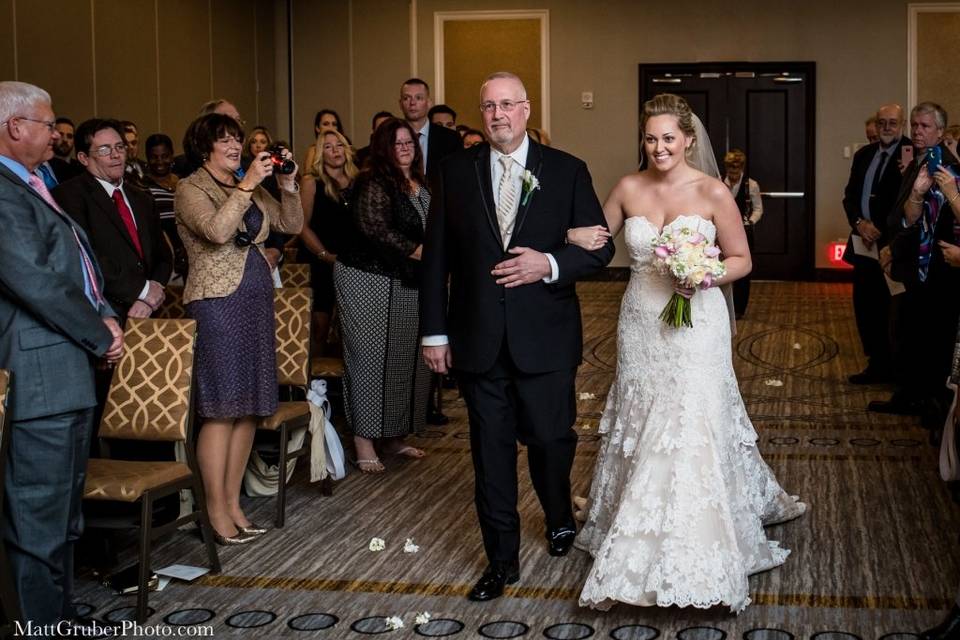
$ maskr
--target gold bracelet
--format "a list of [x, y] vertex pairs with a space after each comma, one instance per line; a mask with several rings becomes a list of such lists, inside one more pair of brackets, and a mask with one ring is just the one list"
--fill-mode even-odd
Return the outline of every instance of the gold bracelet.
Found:
[[959, 196], [960, 198], [960, 191], [957, 191], [959, 192], [947, 201], [950, 203], [952, 203], [958, 199]]
[[255, 191], [256, 187], [250, 189], [246, 189], [237, 184], [236, 188], [240, 191], [247, 193], [252, 193]]
[[911, 203], [921, 205], [923, 204], [923, 200], [914, 200], [910, 198], [908, 198], [908, 201]]

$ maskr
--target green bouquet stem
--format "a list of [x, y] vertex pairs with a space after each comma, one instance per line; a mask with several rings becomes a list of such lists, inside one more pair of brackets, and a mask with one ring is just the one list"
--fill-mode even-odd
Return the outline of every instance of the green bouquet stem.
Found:
[[683, 326], [693, 327], [692, 320], [690, 300], [675, 292], [661, 313], [659, 317], [667, 324], [675, 328]]

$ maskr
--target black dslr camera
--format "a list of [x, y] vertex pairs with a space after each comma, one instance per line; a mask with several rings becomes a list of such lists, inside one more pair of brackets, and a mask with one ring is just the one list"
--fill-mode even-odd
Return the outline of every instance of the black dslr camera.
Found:
[[270, 155], [270, 159], [274, 167], [274, 172], [279, 174], [286, 175], [292, 174], [296, 170], [296, 166], [293, 161], [283, 157], [283, 153], [284, 147], [278, 144], [274, 144], [267, 149]]

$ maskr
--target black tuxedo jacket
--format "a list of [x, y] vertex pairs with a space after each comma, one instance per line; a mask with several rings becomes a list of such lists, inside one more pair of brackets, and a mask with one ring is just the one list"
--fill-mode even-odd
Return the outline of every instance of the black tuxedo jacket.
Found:
[[48, 161], [59, 184], [79, 175], [85, 171], [84, 167], [75, 159], [70, 159], [68, 162], [57, 157], [53, 157]]
[[480, 145], [447, 158], [439, 167], [440, 175], [432, 200], [424, 246], [421, 297], [421, 335], [448, 335], [455, 369], [479, 374], [491, 369], [504, 342], [516, 366], [525, 373], [541, 373], [577, 367], [581, 361], [582, 343], [580, 308], [575, 288], [576, 280], [602, 269], [613, 258], [613, 241], [593, 253], [565, 243], [568, 228], [606, 224], [586, 166], [580, 159], [555, 149], [539, 145], [531, 140], [526, 167], [540, 181], [540, 189], [533, 191], [525, 203], [522, 197], [509, 247], [529, 247], [554, 256], [559, 268], [559, 280], [550, 284], [538, 282], [509, 289], [496, 284], [491, 269], [505, 257], [496, 216], [492, 185], [489, 144]]
[[125, 319], [128, 310], [138, 298], [147, 280], [153, 280], [164, 286], [169, 279], [172, 268], [172, 257], [168, 246], [163, 238], [153, 200], [149, 194], [125, 182], [123, 188], [135, 220], [143, 254], [142, 261], [136, 250], [113, 200], [108, 197], [104, 189], [90, 173], [85, 171], [82, 175], [61, 184], [52, 191], [53, 196], [64, 210], [86, 231], [103, 273], [105, 282], [104, 295], [120, 316]]
[[427, 143], [426, 176], [428, 185], [433, 191], [439, 178], [441, 162], [448, 156], [463, 149], [462, 139], [456, 131], [442, 126], [430, 123]]
[[[887, 234], [890, 239], [893, 278], [903, 283], [908, 288], [920, 286], [918, 270], [919, 234], [916, 228], [920, 221], [909, 227], [903, 228], [904, 205], [911, 193], [913, 185], [920, 171], [926, 171], [926, 157], [914, 162], [903, 175], [899, 193], [888, 220]], [[942, 251], [937, 243], [938, 239], [956, 244], [953, 229], [955, 220], [960, 220], [960, 208], [945, 202], [939, 214], [934, 230], [934, 242], [931, 248], [930, 260], [927, 279], [924, 285], [935, 288], [942, 288], [952, 294], [960, 282], [960, 269], [951, 267], [945, 262]], [[960, 163], [945, 144], [940, 143], [942, 154], [942, 164], [951, 168], [955, 174], [960, 174]]]
[[[888, 234], [889, 220], [899, 193], [902, 177], [899, 169], [900, 149], [911, 144], [909, 138], [901, 137], [900, 141], [892, 151], [893, 155], [887, 162], [876, 188], [872, 194], [870, 206], [871, 220], [881, 233], [877, 246], [883, 248], [888, 242]], [[866, 172], [880, 145], [878, 141], [867, 145], [858, 150], [853, 157], [850, 176], [844, 192], [843, 207], [851, 229], [851, 235], [858, 235], [856, 229], [856, 221], [864, 217], [861, 206], [861, 200]], [[862, 257], [855, 255], [852, 246], [852, 240], [849, 238], [843, 259], [851, 264]]]

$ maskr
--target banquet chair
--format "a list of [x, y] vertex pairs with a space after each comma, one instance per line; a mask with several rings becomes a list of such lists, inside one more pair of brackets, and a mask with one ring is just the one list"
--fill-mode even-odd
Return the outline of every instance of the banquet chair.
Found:
[[310, 454], [310, 433], [306, 433], [302, 446], [294, 451], [290, 450], [291, 435], [295, 430], [309, 427], [311, 414], [306, 395], [310, 381], [309, 375], [312, 296], [312, 290], [304, 287], [296, 288], [285, 287], [275, 290], [275, 312], [278, 385], [289, 388], [292, 395], [303, 399], [280, 402], [276, 413], [263, 419], [257, 427], [262, 430], [279, 432], [279, 472], [275, 524], [276, 528], [284, 527], [287, 484], [287, 462]]
[[[98, 432], [105, 457], [89, 459], [84, 495], [84, 500], [140, 503], [139, 523], [93, 518], [87, 518], [87, 528], [133, 528], [139, 530], [139, 575], [136, 611], [136, 622], [143, 622], [148, 616], [148, 585], [152, 542], [190, 522], [196, 522], [200, 529], [212, 572], [219, 573], [221, 567], [214, 542], [193, 442], [193, 375], [196, 321], [184, 319], [130, 319], [126, 323], [124, 335], [124, 353], [114, 372]], [[116, 440], [181, 442], [185, 446], [187, 463], [172, 461], [132, 461], [109, 458], [109, 443]], [[195, 498], [192, 511], [167, 524], [153, 525], [153, 502], [183, 489], [191, 489]]]

